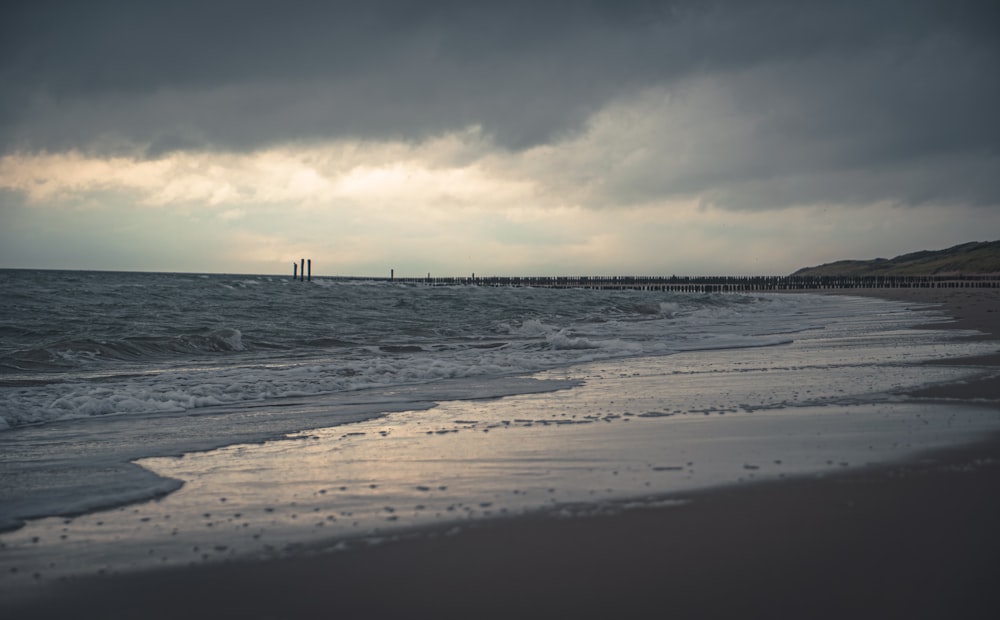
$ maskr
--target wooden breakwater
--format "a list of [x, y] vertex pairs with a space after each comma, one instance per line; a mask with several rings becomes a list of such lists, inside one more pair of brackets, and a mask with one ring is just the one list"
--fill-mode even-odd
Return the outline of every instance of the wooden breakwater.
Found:
[[311, 271], [312, 263], [311, 259], [306, 259], [300, 259], [300, 263], [293, 263], [293, 280], [306, 281], [306, 280], [311, 281], [312, 277]]
[[527, 287], [544, 288], [569, 288], [611, 290], [634, 290], [708, 293], [717, 292], [734, 292], [882, 288], [1000, 288], [1000, 274], [981, 275], [917, 276], [693, 276], [491, 276], [449, 277], [400, 277], [394, 273], [389, 277], [342, 277], [333, 279], [364, 281], [382, 281], [415, 285], [440, 286]]

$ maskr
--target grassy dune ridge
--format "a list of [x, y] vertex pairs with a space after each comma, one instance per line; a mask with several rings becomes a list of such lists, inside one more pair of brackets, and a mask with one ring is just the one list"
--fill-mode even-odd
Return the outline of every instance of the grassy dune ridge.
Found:
[[941, 250], [931, 251], [926, 250], [901, 255], [890, 259], [880, 258], [869, 260], [842, 260], [817, 266], [803, 268], [790, 275], [797, 276], [876, 276], [880, 275], [893, 276], [918, 275], [972, 275], [1000, 273], [1000, 240], [986, 242], [969, 242]]

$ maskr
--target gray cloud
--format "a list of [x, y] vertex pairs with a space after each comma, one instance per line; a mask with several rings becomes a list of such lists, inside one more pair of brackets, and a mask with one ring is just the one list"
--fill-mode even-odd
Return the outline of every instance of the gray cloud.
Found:
[[[587, 172], [600, 176], [605, 187], [592, 198], [611, 205], [615, 199], [641, 203], [669, 196], [696, 196], [723, 207], [756, 209], [808, 204], [866, 204], [883, 201], [911, 204], [956, 203], [987, 206], [1000, 203], [1000, 123], [992, 123], [993, 107], [1000, 103], [1000, 86], [969, 69], [982, 65], [981, 50], [963, 48], [951, 37], [939, 37], [908, 48], [902, 56], [895, 49], [862, 54], [828, 54], [764, 65], [677, 84], [649, 103], [634, 103], [641, 122], [642, 148], [628, 157], [601, 161]], [[613, 141], [613, 137], [596, 136], [591, 148]], [[639, 139], [631, 135], [625, 139], [635, 144]]]
[[[135, 3], [24, 7], [8, 26], [3, 83], [5, 87], [3, 140], [7, 143], [70, 144], [110, 133], [141, 142], [179, 134], [198, 135], [214, 146], [242, 148], [272, 141], [333, 136], [414, 137], [479, 123], [508, 145], [534, 144], [573, 124], [628, 81], [627, 73], [607, 70], [632, 58], [647, 36], [631, 42], [635, 23], [659, 7], [623, 7], [621, 17], [576, 3], [541, 3], [545, 10], [526, 4], [425, 3], [383, 2], [346, 4], [237, 2], [179, 3], [140, 9]], [[604, 57], [620, 45], [619, 59]]]
[[[998, 163], [1000, 91], [1000, 7], [989, 1], [744, 2], [636, 1], [612, 2], [377, 2], [355, 3], [234, 1], [157, 3], [150, 7], [133, 2], [33, 2], [14, 8], [0, 28], [0, 149], [140, 149], [148, 156], [183, 148], [249, 149], [274, 143], [346, 137], [415, 140], [477, 124], [502, 148], [516, 151], [581, 135], [595, 114], [652, 89], [676, 93], [700, 79], [721, 85], [722, 103], [707, 101], [725, 119], [688, 112], [694, 128], [663, 119], [663, 135], [637, 136], [648, 155], [608, 176], [595, 199], [638, 201], [665, 195], [702, 195], [730, 208], [759, 208], [803, 201], [846, 200], [961, 201], [973, 204], [1000, 204], [999, 175], [986, 173]], [[677, 132], [685, 133], [684, 152], [669, 171], [655, 162], [675, 154]]]

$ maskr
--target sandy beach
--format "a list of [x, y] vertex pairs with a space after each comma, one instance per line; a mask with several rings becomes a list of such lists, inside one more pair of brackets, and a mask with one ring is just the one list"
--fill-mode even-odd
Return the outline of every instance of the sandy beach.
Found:
[[0, 84], [0, 620], [531, 619], [537, 618], [1000, 619], [1000, 36], [1000, 2], [794, 2], [130, 2], [52, 0], [4, 5]]
[[[1000, 523], [1000, 438], [986, 435], [967, 445], [923, 453], [901, 462], [766, 481], [749, 480], [719, 488], [683, 492], [615, 510], [578, 511], [568, 519], [544, 513], [476, 520], [458, 529], [451, 525], [421, 527], [379, 544], [355, 544], [334, 551], [308, 546], [292, 554], [264, 560], [241, 560], [50, 582], [0, 604], [4, 618], [107, 618], [504, 617], [785, 617], [840, 618], [846, 617], [993, 618], [1000, 603], [1000, 594], [993, 584], [1000, 544], [995, 524]], [[992, 346], [997, 336], [1000, 290], [952, 290], [910, 290], [844, 291], [924, 305], [937, 304], [957, 321], [946, 326], [982, 332]], [[995, 409], [1000, 405], [1000, 379], [931, 386], [911, 393], [942, 417], [970, 404]], [[1000, 367], [1000, 353], [946, 362], [952, 365]]]

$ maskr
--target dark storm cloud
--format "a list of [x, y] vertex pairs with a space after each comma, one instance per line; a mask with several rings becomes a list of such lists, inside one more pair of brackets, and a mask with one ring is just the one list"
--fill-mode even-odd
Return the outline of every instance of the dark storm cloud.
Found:
[[646, 22], [655, 24], [662, 9], [655, 5], [622, 6], [611, 11], [576, 3], [505, 4], [376, 2], [351, 4], [234, 2], [191, 3], [176, 2], [144, 8], [137, 3], [80, 3], [22, 8], [7, 25], [4, 76], [4, 142], [70, 144], [110, 134], [142, 142], [161, 139], [242, 147], [278, 140], [332, 136], [418, 136], [472, 124], [482, 124], [505, 144], [536, 143], [573, 124], [632, 79], [620, 65], [643, 62], [640, 48], [650, 43]]
[[939, 37], [908, 47], [902, 56], [897, 50], [826, 54], [749, 68], [706, 86], [686, 88], [680, 104], [663, 103], [664, 120], [645, 135], [645, 158], [632, 158], [629, 170], [608, 176], [607, 195], [636, 203], [667, 196], [696, 196], [722, 207], [755, 209], [790, 205], [889, 202], [903, 204], [957, 203], [986, 206], [1000, 203], [1000, 124], [993, 121], [1000, 94], [998, 82], [983, 78], [983, 50], [960, 48], [954, 40]]
[[[279, 142], [343, 137], [410, 140], [478, 124], [499, 146], [516, 150], [573, 136], [596, 111], [648, 89], [666, 89], [703, 76], [723, 81], [745, 137], [714, 150], [693, 140], [689, 169], [663, 174], [640, 174], [622, 194], [745, 193], [747, 207], [765, 206], [777, 190], [753, 190], [773, 176], [800, 174], [784, 191], [809, 193], [808, 175], [822, 172], [826, 183], [849, 182], [851, 170], [933, 170], [935, 179], [977, 155], [996, 165], [1000, 131], [995, 112], [1000, 108], [1000, 10], [995, 2], [868, 1], [863, 2], [631, 1], [603, 2], [168, 2], [30, 2], [9, 11], [0, 27], [0, 143], [4, 150], [141, 148], [149, 155], [184, 148], [246, 149]], [[978, 171], [934, 191], [955, 197], [961, 184], [980, 179], [961, 199], [976, 203], [998, 203], [1000, 188]], [[903, 199], [920, 199], [919, 188]]]

